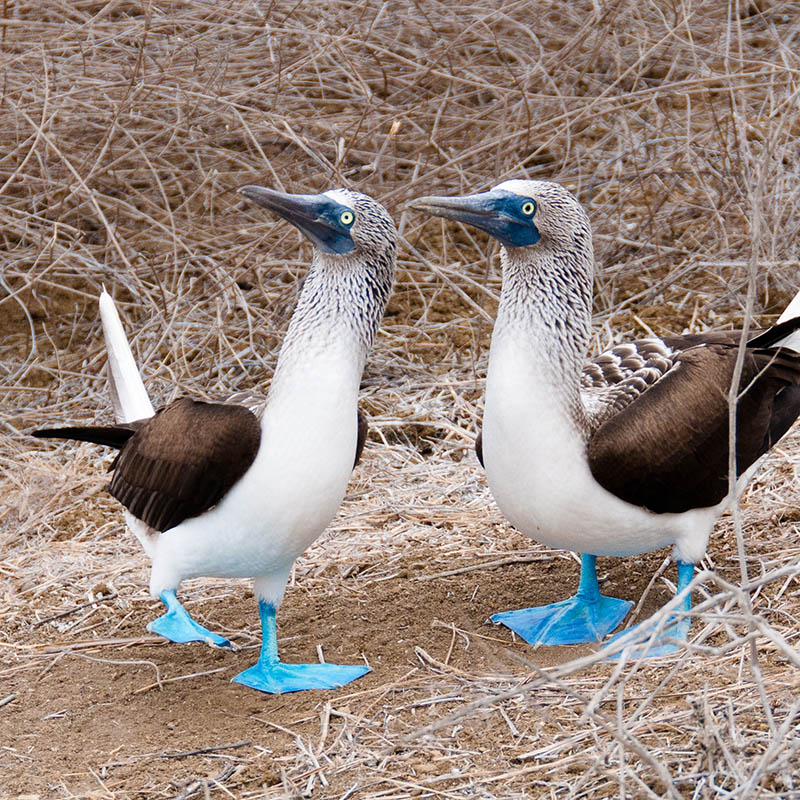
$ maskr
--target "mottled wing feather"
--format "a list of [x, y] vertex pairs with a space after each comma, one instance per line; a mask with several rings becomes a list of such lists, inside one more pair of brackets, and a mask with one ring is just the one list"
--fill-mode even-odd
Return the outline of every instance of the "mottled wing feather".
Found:
[[[660, 337], [636, 340], [615, 345], [602, 352], [584, 367], [581, 378], [581, 385], [585, 388], [604, 388], [633, 376], [635, 372], [646, 367], [658, 369], [664, 374], [670, 369], [677, 353], [705, 344], [738, 345], [741, 335], [739, 330]], [[751, 337], [759, 337], [764, 334], [764, 330], [756, 330], [751, 333]], [[751, 338], [750, 343], [755, 344], [759, 342]]]
[[266, 396], [258, 392], [251, 390], [242, 390], [226, 396], [220, 402], [228, 404], [238, 405], [248, 409], [260, 420], [263, 414], [267, 404], [267, 400]]
[[213, 507], [242, 476], [253, 462], [259, 446], [261, 433], [258, 418], [242, 405], [200, 402], [184, 398], [172, 403], [160, 411], [129, 439], [112, 466], [114, 473], [109, 491], [138, 518], [157, 531], [164, 531]]
[[636, 372], [646, 367], [659, 368], [664, 372], [671, 366], [674, 349], [665, 344], [663, 340], [652, 338], [616, 345], [604, 351], [585, 365], [581, 377], [581, 385], [585, 388], [606, 388], [630, 377]]
[[582, 397], [590, 430], [594, 431], [609, 418], [618, 413], [664, 376], [673, 366], [675, 356], [674, 349], [661, 340], [653, 338], [617, 345], [603, 352], [585, 367], [582, 374]]
[[[727, 390], [732, 379], [736, 355], [735, 345], [713, 344], [690, 349], [676, 357], [673, 368], [597, 429], [589, 442], [588, 457], [593, 476], [607, 490], [627, 501], [659, 513], [674, 513], [715, 505], [726, 496], [728, 489], [728, 415]], [[776, 442], [800, 412], [800, 356], [786, 351], [749, 350], [740, 385], [746, 389], [737, 406], [737, 474], [741, 474]]]

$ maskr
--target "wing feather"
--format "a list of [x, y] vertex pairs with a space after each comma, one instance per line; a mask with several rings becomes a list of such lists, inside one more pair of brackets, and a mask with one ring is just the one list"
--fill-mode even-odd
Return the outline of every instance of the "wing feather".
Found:
[[368, 424], [366, 416], [362, 413], [360, 409], [357, 409], [357, 438], [356, 449], [353, 467], [355, 467], [359, 462], [366, 440], [368, 432]]
[[[624, 500], [659, 513], [675, 513], [718, 504], [728, 493], [728, 393], [736, 358], [736, 347], [724, 343], [695, 347], [677, 356], [674, 366], [665, 375], [599, 427], [589, 441], [588, 456], [592, 474], [601, 485]], [[749, 349], [740, 385], [743, 390], [737, 405], [737, 474], [741, 474], [784, 434], [800, 411], [800, 357], [788, 351]]]
[[196, 516], [213, 507], [242, 476], [254, 460], [260, 443], [261, 431], [257, 417], [244, 406], [224, 403], [209, 403], [182, 398], [165, 407], [143, 425], [124, 445], [112, 466], [114, 473], [109, 490], [135, 516], [157, 531], [168, 530], [188, 518]]

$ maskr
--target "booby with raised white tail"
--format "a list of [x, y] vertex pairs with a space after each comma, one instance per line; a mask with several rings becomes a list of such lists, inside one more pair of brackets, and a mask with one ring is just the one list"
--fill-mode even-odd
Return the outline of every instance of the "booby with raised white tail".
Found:
[[392, 287], [396, 255], [396, 227], [386, 210], [370, 196], [342, 188], [315, 195], [289, 194], [254, 185], [240, 189], [245, 196], [296, 226], [314, 245], [312, 264], [290, 323], [266, 398], [240, 393], [219, 404], [182, 397], [154, 414], [110, 297], [103, 296], [101, 303], [117, 425], [88, 428], [63, 428], [35, 431], [37, 437], [78, 439], [119, 447], [109, 491], [126, 506], [125, 517], [152, 560], [150, 592], [164, 602], [167, 612], [148, 627], [172, 641], [204, 641], [224, 647], [229, 642], [194, 622], [175, 595], [181, 581], [194, 576], [253, 577], [262, 627], [262, 644], [259, 662], [233, 680], [270, 693], [342, 686], [369, 671], [365, 665], [285, 664], [278, 657], [275, 619], [293, 562], [324, 530], [340, 505], [351, 472], [363, 446], [367, 428], [357, 409], [358, 391], [366, 357], [380, 323]]
[[[740, 338], [738, 333], [714, 333], [649, 339], [616, 346], [586, 364], [590, 336], [594, 259], [590, 224], [584, 209], [566, 189], [552, 182], [510, 179], [488, 192], [458, 197], [423, 197], [410, 202], [412, 208], [479, 227], [500, 241], [503, 274], [501, 296], [489, 354], [483, 428], [476, 445], [491, 490], [502, 512], [521, 533], [546, 545], [583, 553], [579, 591], [567, 600], [542, 607], [504, 612], [493, 616], [531, 643], [568, 644], [601, 639], [622, 621], [631, 603], [599, 593], [595, 562], [597, 555], [628, 556], [672, 545], [679, 572], [678, 593], [685, 591], [718, 517], [746, 485], [761, 457], [786, 433], [800, 413], [800, 292], [775, 326], [752, 337], [746, 344], [737, 410], [735, 491], [728, 491], [729, 422], [728, 393], [733, 378]], [[650, 655], [672, 651], [688, 635], [689, 621], [685, 612], [648, 651]], [[691, 609], [687, 590], [680, 610]]]

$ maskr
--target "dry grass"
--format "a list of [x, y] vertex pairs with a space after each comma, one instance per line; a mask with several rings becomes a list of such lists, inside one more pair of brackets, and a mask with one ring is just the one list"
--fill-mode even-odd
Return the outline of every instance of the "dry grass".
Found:
[[[516, 537], [501, 520], [469, 451], [478, 420], [488, 338], [500, 284], [494, 246], [473, 231], [431, 222], [403, 210], [405, 200], [424, 193], [474, 191], [520, 174], [560, 181], [578, 194], [593, 219], [597, 257], [596, 344], [631, 335], [735, 326], [742, 320], [750, 265], [756, 265], [755, 322], [771, 320], [798, 288], [800, 16], [796, 2], [606, 0], [479, 2], [202, 2], [3, 1], [0, 114], [0, 229], [6, 254], [0, 271], [0, 390], [4, 435], [0, 443], [1, 674], [12, 688], [0, 692], [0, 765], [28, 771], [34, 791], [53, 797], [309, 796], [385, 800], [413, 797], [798, 797], [800, 614], [799, 436], [796, 432], [771, 456], [742, 505], [749, 586], [740, 587], [733, 521], [721, 522], [698, 583], [692, 645], [655, 665], [603, 664], [586, 649], [577, 660], [524, 648], [490, 628], [435, 618], [434, 588], [504, 586], [512, 558], [543, 558], [575, 572], [573, 563]], [[128, 616], [147, 607], [145, 560], [122, 531], [117, 506], [104, 495], [92, 447], [41, 450], [25, 434], [43, 420], [80, 422], [109, 416], [95, 298], [104, 283], [117, 297], [154, 402], [184, 391], [211, 396], [267, 382], [309, 254], [293, 230], [244, 205], [232, 190], [250, 181], [303, 192], [345, 184], [377, 196], [392, 210], [403, 234], [397, 290], [366, 373], [362, 395], [373, 424], [370, 447], [333, 529], [298, 563], [289, 598], [342, 596], [373, 604], [383, 586], [412, 587], [433, 643], [408, 642], [413, 660], [374, 673], [374, 682], [310, 701], [310, 714], [280, 705], [205, 741], [238, 746], [205, 756], [175, 785], [176, 761], [157, 760], [165, 746], [132, 739], [104, 760], [86, 754], [79, 729], [61, 745], [75, 750], [67, 765], [29, 754], [14, 714], [67, 663], [140, 665], [142, 691], [163, 677], [145, 636], [132, 657], [130, 640], [115, 639]], [[238, 589], [225, 582], [191, 582], [189, 598], [227, 597]], [[627, 563], [646, 586], [657, 561]], [[255, 641], [251, 621], [231, 623], [246, 645]], [[529, 582], [548, 574], [535, 561], [524, 569]], [[390, 597], [374, 614], [396, 621]], [[112, 590], [108, 603], [75, 608]], [[482, 564], [483, 568], [451, 577], [441, 573]]]

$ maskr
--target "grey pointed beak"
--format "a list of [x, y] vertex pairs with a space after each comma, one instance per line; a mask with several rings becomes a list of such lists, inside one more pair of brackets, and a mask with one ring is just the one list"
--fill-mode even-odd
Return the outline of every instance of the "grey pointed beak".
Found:
[[506, 246], [511, 247], [527, 246], [536, 243], [540, 237], [539, 231], [530, 219], [522, 218], [517, 211], [520, 197], [510, 192], [496, 189], [491, 191], [463, 196], [428, 196], [415, 199], [408, 203], [408, 207], [436, 216], [455, 220], [478, 228], [487, 232]]
[[236, 190], [255, 203], [277, 214], [293, 224], [297, 221], [317, 220], [318, 215], [316, 207], [319, 197], [315, 195], [291, 194], [257, 185], [246, 185]]
[[247, 185], [237, 189], [240, 193], [257, 204], [277, 214], [300, 230], [318, 249], [326, 253], [342, 254], [352, 251], [355, 246], [349, 232], [337, 223], [339, 205], [330, 198], [322, 194], [291, 194], [257, 185]]
[[488, 197], [492, 193], [482, 193], [473, 195], [459, 196], [426, 196], [414, 199], [408, 203], [408, 207], [436, 216], [476, 225], [478, 219], [494, 217], [496, 213]]

